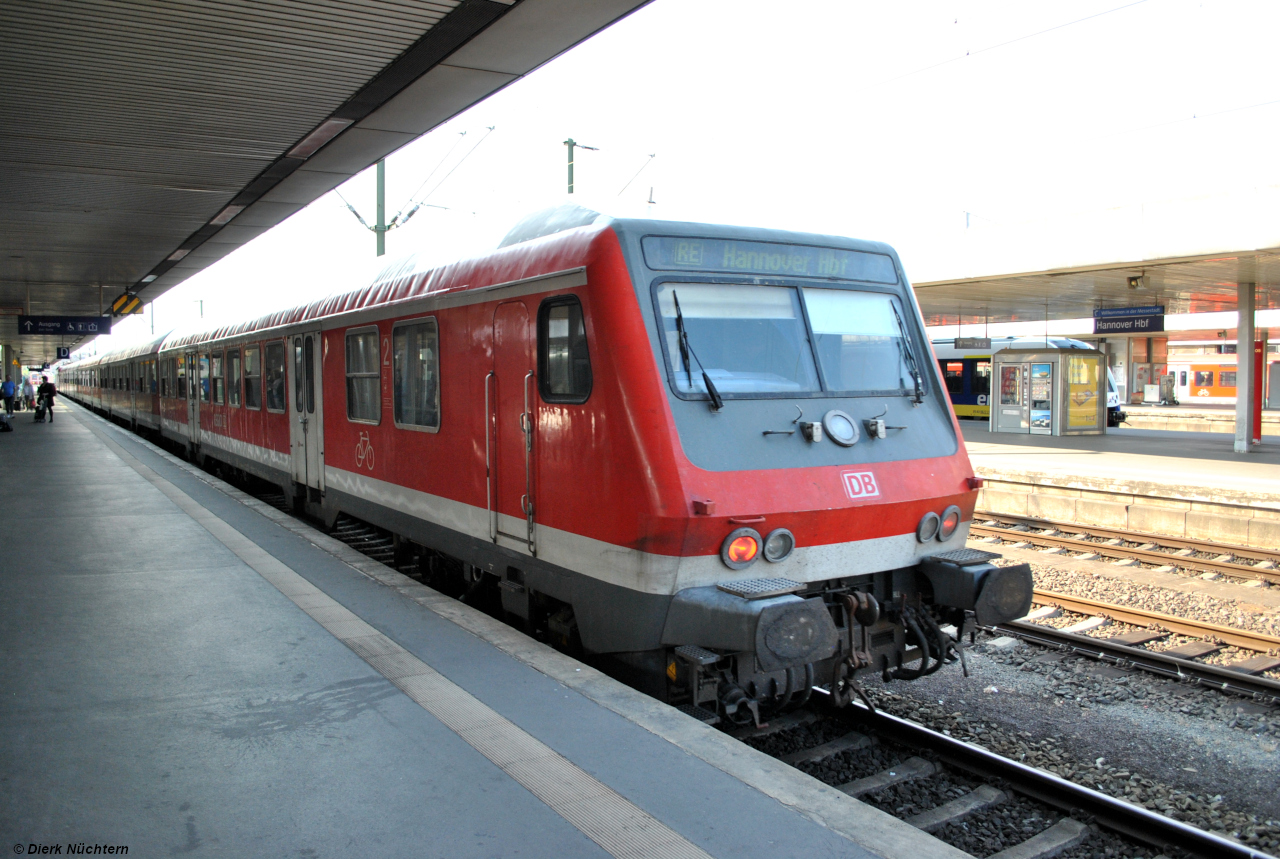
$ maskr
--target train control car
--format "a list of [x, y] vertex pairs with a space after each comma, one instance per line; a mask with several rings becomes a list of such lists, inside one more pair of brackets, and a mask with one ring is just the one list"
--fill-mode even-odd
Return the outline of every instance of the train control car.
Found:
[[964, 630], [1025, 615], [1033, 593], [1029, 566], [996, 566], [993, 554], [964, 548], [978, 486], [902, 266], [890, 246], [845, 238], [701, 224], [612, 219], [574, 206], [526, 218], [493, 253], [432, 269], [408, 260], [388, 268], [370, 286], [242, 324], [166, 340], [158, 350], [162, 428], [192, 452], [272, 480], [330, 527], [342, 512], [394, 532], [434, 584], [448, 580], [470, 600], [483, 593], [534, 635], [585, 652], [640, 688], [706, 717], [748, 722], [802, 701], [818, 685], [849, 701], [862, 671], [911, 680], [955, 660]]
[[[1024, 348], [1047, 345], [1057, 348], [1093, 348], [1084, 342], [1070, 338], [1009, 338], [992, 338], [990, 347], [982, 349], [956, 349], [954, 339], [937, 339], [932, 341], [933, 351], [956, 414], [961, 417], [988, 420], [990, 413], [992, 355], [1002, 349], [1012, 347]], [[1107, 367], [1107, 394], [1108, 426], [1115, 427], [1124, 422], [1127, 416], [1120, 408], [1120, 398], [1111, 369]]]

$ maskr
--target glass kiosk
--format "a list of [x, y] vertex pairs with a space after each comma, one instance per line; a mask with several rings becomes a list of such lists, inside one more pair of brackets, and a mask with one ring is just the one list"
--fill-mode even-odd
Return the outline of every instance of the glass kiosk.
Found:
[[1062, 436], [1105, 433], [1107, 419], [1106, 356], [1096, 349], [1041, 347], [1022, 347], [1002, 349], [993, 356], [996, 397], [990, 412], [990, 431]]

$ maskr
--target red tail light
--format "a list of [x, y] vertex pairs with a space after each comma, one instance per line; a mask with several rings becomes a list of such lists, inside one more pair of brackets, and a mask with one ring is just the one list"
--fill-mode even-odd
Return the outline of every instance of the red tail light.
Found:
[[748, 563], [754, 560], [758, 553], [759, 547], [755, 539], [749, 536], [742, 536], [732, 540], [728, 548], [728, 555], [731, 561], [738, 563]]

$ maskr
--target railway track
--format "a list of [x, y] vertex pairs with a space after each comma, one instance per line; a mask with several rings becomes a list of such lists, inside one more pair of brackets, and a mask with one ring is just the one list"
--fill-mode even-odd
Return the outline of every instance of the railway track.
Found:
[[[992, 855], [991, 859], [1035, 859], [1053, 856], [1087, 842], [1094, 836], [1088, 820], [1127, 840], [1173, 855], [1189, 854], [1217, 859], [1272, 859], [1268, 854], [1019, 762], [888, 713], [871, 710], [858, 702], [837, 711], [818, 694], [814, 705], [779, 718], [765, 728], [736, 730], [731, 734], [748, 743], [826, 718], [849, 729], [820, 744], [776, 756], [783, 762], [799, 767], [815, 764], [845, 753], [867, 754], [888, 744], [899, 751], [884, 768], [834, 787], [857, 798], [868, 798], [904, 785], [940, 780], [947, 785], [937, 797], [952, 797], [923, 811], [895, 816], [929, 833], [937, 833], [1024, 797], [1064, 815], [1059, 820]], [[972, 789], [954, 787], [952, 770], [959, 772]]]
[[1257, 675], [1280, 666], [1280, 659], [1261, 655], [1229, 665], [1216, 665], [1195, 661], [1222, 649], [1216, 644], [1185, 645], [1166, 652], [1147, 650], [1142, 645], [1174, 633], [1231, 645], [1265, 654], [1280, 650], [1280, 638], [1253, 632], [1053, 592], [1036, 590], [1032, 601], [1043, 606], [1053, 606], [1087, 616], [1116, 620], [1149, 630], [1105, 638], [1059, 629], [1027, 620], [1021, 620], [986, 628], [992, 634], [1009, 636], [1044, 647], [1068, 652], [1121, 667], [1140, 670], [1173, 680], [1197, 684], [1220, 691], [1245, 696], [1264, 703], [1280, 706], [1280, 682]]
[[1280, 584], [1280, 553], [1257, 548], [1151, 534], [975, 511], [975, 524], [971, 525], [970, 535], [1060, 549], [1114, 559], [1133, 559], [1140, 562]]

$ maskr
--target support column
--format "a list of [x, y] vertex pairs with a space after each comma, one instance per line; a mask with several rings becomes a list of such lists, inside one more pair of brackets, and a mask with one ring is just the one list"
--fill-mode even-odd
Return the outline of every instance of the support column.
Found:
[[1252, 446], [1251, 441], [1258, 381], [1253, 367], [1255, 302], [1256, 292], [1256, 283], [1242, 281], [1237, 284], [1238, 296], [1236, 404], [1234, 453], [1249, 453]]

